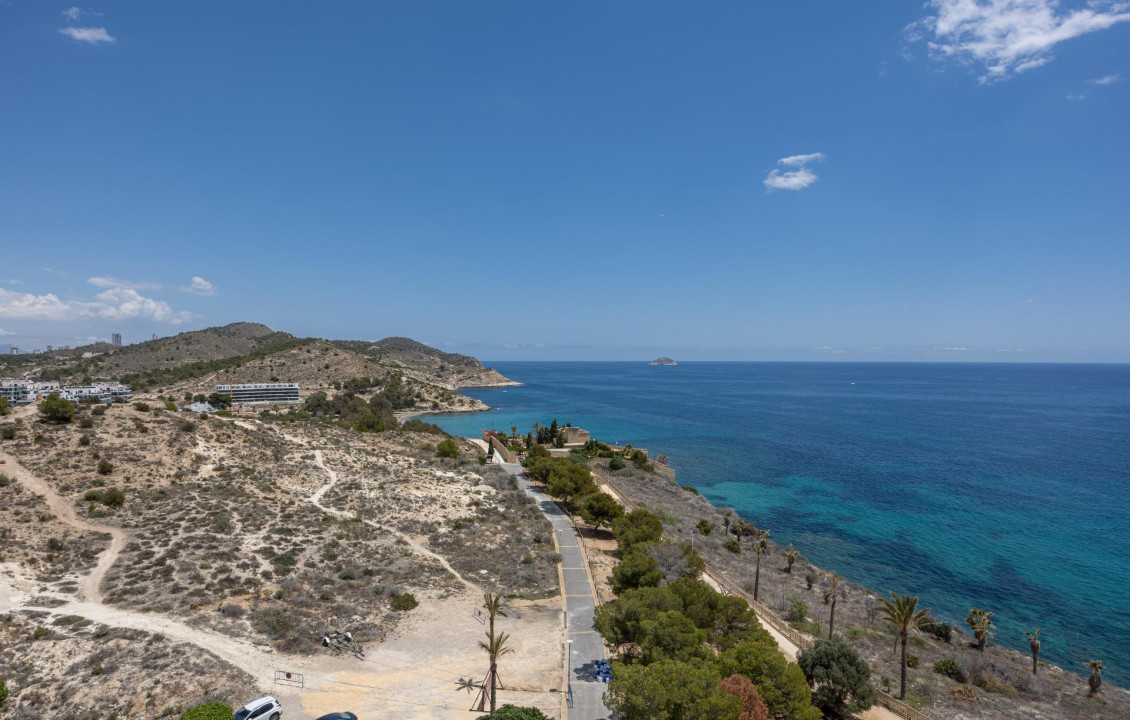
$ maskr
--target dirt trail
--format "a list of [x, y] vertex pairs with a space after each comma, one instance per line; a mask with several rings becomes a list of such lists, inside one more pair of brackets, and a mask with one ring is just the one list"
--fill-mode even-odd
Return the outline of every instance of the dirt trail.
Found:
[[73, 503], [60, 495], [47, 483], [26, 469], [12, 456], [5, 452], [0, 452], [0, 457], [4, 462], [4, 473], [13, 478], [27, 489], [43, 498], [54, 515], [64, 523], [80, 531], [103, 533], [111, 535], [111, 541], [108, 549], [102, 553], [94, 569], [79, 581], [80, 596], [91, 602], [101, 602], [102, 598], [100, 588], [105, 575], [117, 560], [129, 539], [129, 534], [121, 528], [94, 523], [80, 517], [75, 510]]
[[[469, 589], [474, 590], [480, 590], [479, 586], [465, 578], [456, 570], [444, 558], [423, 546], [410, 536], [367, 519], [362, 519], [366, 524], [392, 534], [405, 542], [417, 553], [433, 559]], [[321, 504], [321, 499], [338, 481], [337, 473], [326, 465], [321, 450], [315, 450], [315, 464], [329, 475], [329, 481], [318, 489], [309, 499], [311, 503], [325, 512], [341, 517], [349, 517], [346, 512]]]

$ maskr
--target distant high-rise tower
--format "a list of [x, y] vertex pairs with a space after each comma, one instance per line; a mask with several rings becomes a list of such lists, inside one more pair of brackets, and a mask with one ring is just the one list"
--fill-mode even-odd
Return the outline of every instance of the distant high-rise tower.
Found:
[[152, 336], [152, 340], [154, 340], [154, 341], [158, 339], [158, 335], [155, 333], [153, 333]]
[[13, 355], [18, 355], [19, 353], [19, 348], [15, 346], [11, 346], [10, 349], [10, 354]]
[[112, 345], [116, 347], [121, 347], [122, 343], [121, 334], [119, 333], [112, 333]]
[[46, 347], [46, 351], [48, 352], [52, 352], [54, 349], [52, 345], [47, 345]]

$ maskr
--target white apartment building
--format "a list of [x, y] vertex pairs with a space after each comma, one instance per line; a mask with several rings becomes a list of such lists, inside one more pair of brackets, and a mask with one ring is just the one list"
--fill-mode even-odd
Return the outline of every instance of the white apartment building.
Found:
[[272, 404], [289, 404], [301, 402], [299, 395], [299, 385], [295, 383], [246, 383], [242, 384], [224, 384], [215, 386], [215, 392], [229, 396], [233, 405]]

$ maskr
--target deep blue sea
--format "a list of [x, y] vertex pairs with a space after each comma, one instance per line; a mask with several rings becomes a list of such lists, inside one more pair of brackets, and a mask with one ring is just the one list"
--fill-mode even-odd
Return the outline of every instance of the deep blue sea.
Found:
[[622, 362], [497, 362], [490, 365], [525, 386], [467, 391], [493, 407], [491, 412], [427, 417], [454, 434], [475, 435], [487, 427], [529, 429], [534, 422], [573, 422], [604, 442], [629, 443], [669, 457], [681, 484], [693, 485], [717, 505], [730, 506], [772, 533], [778, 544], [793, 543], [816, 563], [881, 592], [915, 593], [943, 619], [960, 625], [972, 605], [995, 610], [998, 643], [1026, 651], [1023, 630], [1042, 627], [1043, 658], [1079, 673], [1088, 659], [1103, 659], [1110, 682], [1130, 684], [1126, 644], [1130, 634], [1130, 365], [785, 363], [688, 362], [672, 368]]

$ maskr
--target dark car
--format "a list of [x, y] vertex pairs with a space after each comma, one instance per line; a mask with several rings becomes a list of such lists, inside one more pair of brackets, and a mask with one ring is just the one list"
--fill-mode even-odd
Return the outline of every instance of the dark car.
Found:
[[358, 720], [357, 716], [351, 712], [337, 712], [324, 715], [316, 719], [318, 720]]

